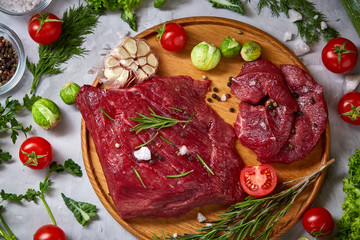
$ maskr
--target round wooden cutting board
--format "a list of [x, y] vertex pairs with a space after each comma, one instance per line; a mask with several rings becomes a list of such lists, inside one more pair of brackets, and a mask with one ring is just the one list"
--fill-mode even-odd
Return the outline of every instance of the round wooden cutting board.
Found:
[[[215, 87], [219, 89], [218, 95], [230, 93], [230, 89], [227, 85], [230, 76], [237, 76], [244, 62], [240, 56], [232, 58], [222, 58], [219, 64], [215, 69], [206, 72], [197, 69], [191, 64], [190, 53], [193, 47], [200, 42], [209, 41], [219, 47], [224, 37], [233, 36], [241, 45], [250, 40], [254, 40], [260, 43], [263, 49], [262, 58], [270, 60], [276, 65], [285, 64], [295, 64], [306, 70], [305, 66], [291, 51], [270, 35], [254, 27], [234, 20], [212, 17], [192, 17], [174, 20], [185, 28], [188, 38], [185, 48], [177, 52], [169, 52], [163, 49], [155, 39], [156, 33], [154, 29], [161, 28], [161, 24], [138, 34], [135, 38], [143, 38], [147, 40], [159, 57], [160, 62], [158, 75], [162, 76], [169, 75], [189, 75], [195, 79], [202, 80], [204, 75], [212, 81], [211, 88]], [[91, 137], [83, 120], [81, 129], [82, 149], [85, 167], [91, 183], [97, 195], [107, 210], [122, 226], [139, 239], [152, 239], [153, 233], [161, 237], [161, 230], [166, 234], [174, 234], [193, 233], [205, 224], [198, 223], [196, 215], [199, 211], [209, 220], [215, 220], [219, 214], [227, 211], [227, 206], [206, 206], [194, 209], [185, 215], [178, 218], [134, 219], [124, 220], [117, 214], [115, 206], [108, 192], [107, 184]], [[303, 160], [290, 164], [271, 164], [276, 170], [280, 182], [296, 179], [306, 176], [316, 170], [329, 159], [330, 131], [328, 124], [315, 149]], [[289, 230], [299, 221], [304, 211], [311, 205], [317, 194], [324, 178], [324, 172], [297, 199], [288, 214], [273, 228], [272, 239], [276, 239]], [[213, 101], [209, 105], [227, 122], [232, 125], [236, 120], [238, 105], [240, 101], [235, 95], [225, 102]], [[258, 165], [255, 154], [237, 141], [236, 148], [246, 165]], [[94, 86], [103, 87], [95, 79]], [[208, 91], [207, 97], [211, 97], [212, 91]], [[234, 108], [236, 112], [230, 112], [228, 108]], [[237, 30], [242, 31], [240, 35]]]

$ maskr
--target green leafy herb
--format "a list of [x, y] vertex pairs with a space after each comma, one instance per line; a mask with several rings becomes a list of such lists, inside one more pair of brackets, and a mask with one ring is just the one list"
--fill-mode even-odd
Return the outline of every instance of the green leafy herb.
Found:
[[244, 15], [245, 13], [244, 7], [241, 1], [239, 0], [209, 0], [210, 3], [212, 3], [212, 7], [217, 8], [222, 8], [231, 10], [241, 14]]
[[147, 129], [156, 129], [158, 130], [176, 125], [178, 123], [186, 123], [184, 127], [186, 126], [186, 124], [190, 122], [193, 116], [193, 115], [187, 120], [180, 120], [172, 118], [162, 116], [158, 115], [149, 107], [150, 112], [151, 110], [151, 116], [153, 117], [146, 116], [137, 112], [136, 114], [140, 116], [142, 118], [138, 118], [130, 117], [130, 119], [140, 123], [129, 129], [132, 131], [136, 131], [136, 135], [137, 134], [141, 131]]
[[23, 99], [24, 104], [24, 108], [25, 107], [30, 111], [32, 111], [32, 107], [35, 102], [40, 99], [41, 99], [41, 96], [31, 95], [33, 96], [29, 97], [28, 94], [26, 94]]
[[160, 137], [160, 138], [169, 144], [173, 146], [177, 146], [175, 144], [165, 138], [161, 136]]
[[143, 0], [86, 0], [86, 1], [89, 5], [90, 6], [97, 10], [109, 10], [111, 11], [120, 10], [123, 21], [127, 22], [131, 28], [135, 31], [137, 31], [136, 14], [134, 13], [135, 9], [137, 9], [142, 1]]
[[215, 174], [213, 172], [210, 168], [204, 161], [199, 154], [196, 154], [198, 158], [207, 170], [213, 175]]
[[165, 4], [166, 0], [155, 0], [154, 2], [154, 6], [155, 8], [159, 8], [163, 6]]
[[139, 179], [142, 184], [145, 189], [146, 187], [140, 175], [136, 169], [132, 166], [132, 168]]
[[[15, 144], [16, 141], [19, 134], [19, 131], [24, 133], [26, 137], [28, 132], [32, 129], [31, 125], [28, 127], [24, 127], [22, 123], [19, 123], [15, 116], [24, 106], [20, 104], [19, 100], [14, 99], [10, 99], [11, 97], [12, 96], [8, 96], [5, 101], [4, 106], [0, 103], [0, 133], [10, 131], [11, 133], [10, 137], [11, 137], [13, 143]], [[24, 104], [28, 105], [29, 104], [26, 98], [24, 98]], [[5, 156], [6, 159], [9, 156]]]
[[109, 116], [109, 114], [105, 112], [105, 109], [104, 111], [102, 107], [99, 107], [100, 109], [106, 117], [108, 117], [110, 120], [115, 121], [113, 118]]
[[155, 139], [158, 134], [158, 132], [156, 132], [152, 138], [146, 142], [134, 148], [136, 149], [140, 148], [146, 145]]
[[27, 66], [34, 78], [31, 87], [30, 93], [34, 92], [42, 76], [52, 74], [58, 74], [64, 71], [60, 67], [60, 65], [75, 56], [82, 56], [87, 53], [87, 50], [81, 47], [85, 39], [85, 35], [92, 33], [98, 21], [100, 15], [98, 11], [94, 11], [92, 7], [80, 5], [78, 8], [72, 7], [65, 11], [62, 18], [62, 33], [59, 39], [54, 43], [47, 45], [39, 45], [38, 52], [39, 50], [39, 59], [38, 63], [31, 63], [27, 58]]
[[183, 112], [183, 110], [173, 107], [167, 107], [169, 108], [176, 111]]
[[189, 171], [181, 174], [175, 175], [166, 175], [167, 178], [177, 178], [185, 176], [193, 172], [193, 170], [191, 170]]
[[[182, 239], [186, 240], [217, 239], [254, 239], [261, 240], [270, 238], [272, 229], [284, 215], [288, 212], [295, 200], [314, 179], [317, 178], [322, 171], [335, 161], [332, 159], [315, 172], [303, 178], [283, 183], [278, 185], [276, 193], [272, 195], [260, 198], [256, 198], [249, 196], [243, 201], [230, 206], [228, 211], [220, 215], [220, 220], [209, 221], [213, 225], [198, 229], [198, 233], [179, 235], [175, 238], [169, 234], [169, 239], [177, 240]], [[155, 235], [155, 239], [160, 240]]]
[[4, 153], [2, 149], [0, 149], [0, 164], [2, 164], [2, 162], [6, 162], [12, 158], [13, 157], [9, 154], [11, 153], [5, 152]]
[[97, 212], [96, 206], [92, 204], [84, 202], [78, 202], [72, 199], [67, 197], [62, 193], [61, 194], [63, 199], [65, 203], [69, 210], [73, 212], [74, 215], [77, 220], [83, 227], [89, 224], [91, 217], [93, 217], [97, 216], [96, 210]]
[[269, 8], [273, 16], [279, 16], [280, 12], [284, 12], [287, 17], [289, 17], [289, 10], [292, 9], [298, 12], [302, 15], [302, 20], [297, 21], [294, 23], [297, 27], [300, 35], [307, 43], [314, 43], [319, 41], [320, 34], [322, 35], [325, 41], [329, 41], [331, 39], [339, 36], [339, 34], [334, 28], [328, 27], [322, 31], [321, 26], [321, 22], [328, 23], [325, 15], [317, 11], [315, 4], [306, 0], [259, 0], [258, 4], [258, 8], [259, 14], [264, 7]]
[[343, 190], [346, 195], [342, 206], [343, 212], [341, 219], [337, 223], [338, 230], [336, 234], [336, 239], [340, 240], [341, 239], [351, 240], [355, 240], [359, 238], [360, 234], [360, 150], [357, 149], [352, 157], [349, 158], [349, 164], [348, 162], [349, 170], [349, 177], [343, 179]]
[[9, 200], [17, 203], [21, 203], [24, 198], [27, 202], [34, 201], [35, 203], [37, 195], [35, 190], [33, 189], [28, 189], [26, 193], [24, 194], [20, 194], [18, 195], [14, 193], [7, 193], [2, 189], [0, 193], [0, 197], [1, 197], [0, 203], [4, 201]]

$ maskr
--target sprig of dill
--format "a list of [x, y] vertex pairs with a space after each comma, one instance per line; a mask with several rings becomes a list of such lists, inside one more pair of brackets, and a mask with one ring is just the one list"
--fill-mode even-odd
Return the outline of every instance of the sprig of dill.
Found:
[[[259, 15], [263, 8], [269, 8], [272, 15], [278, 17], [282, 11], [289, 18], [289, 10], [292, 9], [298, 12], [302, 15], [302, 20], [294, 22], [298, 29], [299, 34], [308, 44], [318, 42], [321, 35], [322, 35], [325, 41], [329, 41], [331, 39], [339, 36], [339, 33], [334, 29], [328, 26], [326, 29], [321, 30], [321, 22], [327, 23], [327, 19], [325, 15], [320, 12], [316, 10], [315, 4], [306, 0], [259, 0], [257, 6]], [[252, 0], [246, 0], [246, 2], [250, 2]]]
[[282, 217], [286, 215], [296, 199], [312, 181], [318, 177], [322, 171], [332, 164], [336, 160], [332, 159], [326, 163], [317, 170], [306, 177], [286, 182], [278, 185], [275, 190], [277, 193], [261, 198], [257, 198], [249, 196], [243, 201], [230, 206], [228, 211], [220, 215], [220, 219], [206, 222], [213, 224], [208, 226], [198, 229], [198, 233], [179, 235], [175, 237], [168, 234], [169, 238], [166, 238], [162, 232], [162, 238], [158, 238], [154, 233], [153, 239], [156, 240], [164, 239], [181, 240], [192, 240], [215, 239], [219, 240], [224, 239], [236, 239], [240, 240], [245, 239], [254, 239], [258, 240], [269, 239], [274, 227]]
[[39, 60], [36, 64], [31, 62], [27, 58], [27, 66], [33, 77], [30, 93], [34, 92], [42, 76], [62, 73], [64, 69], [60, 68], [61, 64], [75, 56], [83, 56], [88, 52], [85, 48], [81, 47], [85, 40], [85, 35], [93, 33], [94, 28], [98, 22], [100, 15], [100, 11], [95, 11], [92, 7], [80, 5], [77, 7], [71, 7], [66, 11], [64, 13], [62, 19], [62, 33], [59, 39], [54, 43], [47, 45], [39, 45], [38, 49], [39, 55]]

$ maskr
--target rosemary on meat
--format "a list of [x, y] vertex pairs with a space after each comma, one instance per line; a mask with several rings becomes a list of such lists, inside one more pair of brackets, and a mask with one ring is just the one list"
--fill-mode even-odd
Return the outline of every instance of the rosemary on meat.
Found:
[[132, 166], [131, 167], [135, 173], [137, 177], [138, 177], [144, 188], [146, 188], [146, 187], [140, 175], [136, 169]]
[[[293, 204], [296, 198], [308, 187], [310, 183], [320, 175], [320, 173], [335, 161], [334, 158], [326, 163], [313, 173], [305, 177], [280, 184], [279, 183], [275, 190], [275, 194], [260, 198], [256, 198], [249, 196], [243, 201], [230, 206], [228, 211], [220, 215], [220, 220], [206, 221], [213, 224], [199, 229], [198, 228], [198, 233], [179, 235], [175, 237], [169, 234], [167, 239], [178, 240], [222, 239], [248, 239], [254, 239], [258, 240], [269, 239], [273, 228], [284, 215], [286, 214]], [[159, 238], [154, 234], [153, 239], [155, 240], [166, 239], [163, 234], [163, 238]], [[288, 188], [284, 188], [290, 186], [291, 184], [292, 186]]]
[[176, 111], [183, 112], [183, 110], [173, 107], [169, 106], [168, 108], [169, 108]]
[[167, 178], [177, 178], [185, 176], [193, 172], [193, 170], [190, 170], [190, 171], [182, 173], [183, 174], [173, 175], [166, 175]]
[[176, 125], [178, 123], [185, 123], [184, 128], [190, 122], [194, 114], [193, 114], [186, 120], [180, 120], [168, 117], [161, 116], [157, 114], [149, 107], [149, 109], [151, 112], [151, 116], [146, 116], [142, 114], [137, 112], [136, 114], [140, 116], [140, 118], [130, 117], [130, 119], [139, 123], [130, 129], [130, 131], [136, 131], [136, 134], [143, 130], [150, 129], [156, 129], [158, 130]]
[[86, 6], [80, 5], [78, 8], [70, 7], [68, 10], [64, 12], [62, 19], [62, 33], [59, 39], [54, 43], [47, 45], [39, 45], [38, 49], [39, 55], [39, 59], [37, 63], [32, 63], [27, 58], [27, 66], [33, 77], [30, 93], [34, 92], [42, 76], [47, 75], [59, 74], [65, 70], [60, 68], [60, 65], [75, 56], [82, 56], [88, 52], [85, 48], [81, 47], [85, 39], [85, 35], [93, 33], [95, 27], [100, 16], [99, 12], [94, 10], [91, 6]]
[[173, 146], [177, 146], [176, 145], [167, 139], [161, 136], [160, 137], [160, 138], [169, 144]]
[[141, 148], [142, 147], [146, 145], [155, 139], [158, 134], [158, 132], [156, 132], [152, 138], [146, 142], [142, 144], [135, 147], [135, 149]]
[[200, 161], [209, 172], [213, 175], [215, 175], [208, 165], [206, 164], [199, 154], [196, 154], [198, 158]]
[[100, 109], [106, 117], [108, 117], [110, 120], [115, 121], [115, 119], [114, 119], [107, 113], [105, 111], [102, 107], [99, 107]]

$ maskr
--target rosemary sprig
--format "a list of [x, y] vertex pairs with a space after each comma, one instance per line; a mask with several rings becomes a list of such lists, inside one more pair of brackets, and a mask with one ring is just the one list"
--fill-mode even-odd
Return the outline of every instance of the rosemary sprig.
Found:
[[200, 161], [209, 172], [213, 175], [215, 174], [213, 172], [210, 168], [204, 161], [199, 154], [196, 154], [198, 158]]
[[193, 170], [190, 170], [190, 171], [182, 173], [183, 174], [173, 175], [166, 175], [167, 178], [177, 178], [185, 176], [193, 172]]
[[[230, 206], [228, 211], [220, 215], [220, 219], [213, 221], [207, 221], [213, 224], [196, 230], [200, 233], [179, 235], [175, 238], [168, 233], [169, 239], [176, 240], [185, 239], [183, 240], [224, 239], [231, 239], [232, 237], [239, 240], [246, 239], [254, 239], [258, 240], [269, 239], [273, 228], [278, 222], [286, 214], [293, 204], [295, 200], [309, 185], [314, 179], [318, 177], [320, 173], [335, 161], [334, 158], [326, 163], [313, 173], [305, 177], [280, 184], [276, 187], [276, 194], [261, 198], [256, 198], [249, 196], [243, 201]], [[296, 182], [296, 184], [288, 188], [283, 189]], [[161, 239], [156, 236], [152, 238], [157, 240]]]
[[135, 147], [135, 149], [141, 148], [142, 147], [146, 145], [155, 139], [158, 134], [158, 132], [156, 132], [152, 138], [146, 142], [142, 144]]
[[160, 138], [169, 144], [173, 146], [177, 146], [176, 145], [167, 139], [161, 136], [160, 137]]
[[183, 112], [183, 110], [173, 107], [169, 106], [168, 108], [169, 108], [176, 111]]
[[81, 5], [76, 8], [72, 7], [65, 11], [62, 18], [62, 33], [59, 39], [54, 43], [47, 45], [39, 45], [38, 52], [39, 50], [39, 59], [38, 63], [31, 63], [27, 58], [27, 66], [34, 78], [31, 87], [30, 93], [34, 92], [42, 76], [52, 74], [58, 74], [64, 71], [59, 66], [74, 56], [82, 56], [88, 52], [85, 48], [81, 47], [85, 39], [85, 35], [92, 33], [97, 23], [100, 16], [98, 11], [93, 10], [91, 6], [85, 6]]
[[145, 189], [146, 187], [140, 175], [136, 169], [132, 166], [131, 167], [139, 179], [142, 184]]
[[113, 121], [115, 121], [115, 119], [114, 119], [107, 113], [105, 111], [102, 107], [99, 107], [100, 109], [106, 117]]
[[[262, 9], [266, 7], [270, 9], [272, 15], [278, 17], [282, 11], [289, 18], [289, 10], [293, 9], [302, 14], [302, 20], [295, 22], [299, 33], [302, 38], [308, 43], [314, 43], [319, 41], [320, 34], [322, 35], [325, 41], [329, 41], [331, 39], [339, 36], [339, 33], [334, 29], [328, 26], [326, 29], [322, 30], [321, 27], [321, 22], [327, 23], [327, 19], [325, 15], [316, 10], [315, 4], [306, 0], [259, 0], [257, 6], [259, 14]], [[246, 2], [250, 2], [250, 0], [246, 0]]]
[[192, 114], [188, 120], [180, 120], [172, 118], [162, 116], [158, 115], [149, 107], [149, 109], [151, 112], [151, 116], [146, 116], [142, 114], [137, 112], [136, 114], [140, 116], [140, 118], [130, 117], [130, 119], [139, 123], [130, 129], [130, 131], [136, 131], [137, 135], [140, 131], [153, 128], [158, 130], [176, 125], [178, 123], [186, 123], [185, 126], [190, 122], [193, 116]]

